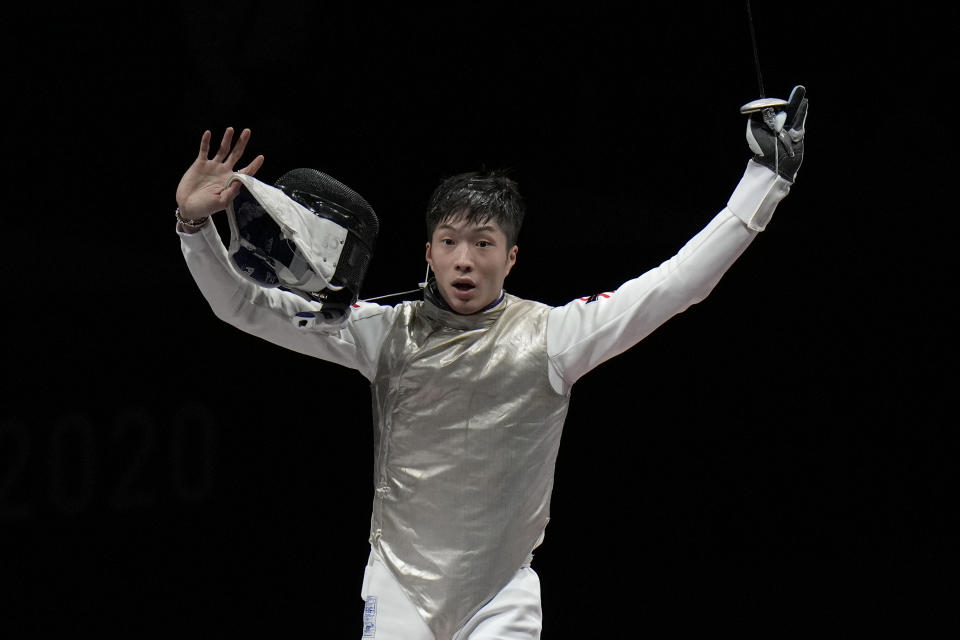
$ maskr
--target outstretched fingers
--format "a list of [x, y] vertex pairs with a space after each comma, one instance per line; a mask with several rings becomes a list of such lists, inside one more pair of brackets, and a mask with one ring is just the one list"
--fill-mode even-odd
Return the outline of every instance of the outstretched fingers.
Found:
[[263, 164], [264, 160], [264, 155], [259, 155], [245, 167], [239, 170], [238, 173], [240, 173], [251, 176], [254, 176]]
[[787, 128], [793, 128], [798, 119], [799, 112], [801, 108], [805, 103], [806, 88], [802, 85], [796, 85], [793, 89], [788, 100], [789, 103], [785, 110], [787, 115]]
[[796, 114], [791, 128], [801, 132], [805, 131], [805, 124], [807, 117], [808, 101], [804, 98], [801, 102]]
[[219, 162], [223, 162], [228, 155], [232, 142], [234, 131], [232, 127], [227, 127], [225, 131], [219, 148], [213, 160]]
[[232, 168], [239, 160], [244, 152], [251, 135], [251, 132], [249, 128], [245, 128], [241, 133], [236, 144], [225, 161], [226, 164]]
[[209, 153], [209, 145], [211, 137], [211, 132], [206, 129], [202, 135], [198, 156], [198, 160], [207, 160]]

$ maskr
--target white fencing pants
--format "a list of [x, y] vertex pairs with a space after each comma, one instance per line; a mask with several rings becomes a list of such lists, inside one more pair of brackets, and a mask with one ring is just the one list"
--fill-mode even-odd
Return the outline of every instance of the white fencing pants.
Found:
[[[482, 608], [453, 636], [452, 640], [539, 640], [542, 626], [542, 615], [539, 578], [532, 568], [523, 566], [500, 592]], [[387, 567], [375, 552], [371, 552], [370, 559], [365, 570], [361, 596], [365, 602], [362, 640], [437, 640]]]

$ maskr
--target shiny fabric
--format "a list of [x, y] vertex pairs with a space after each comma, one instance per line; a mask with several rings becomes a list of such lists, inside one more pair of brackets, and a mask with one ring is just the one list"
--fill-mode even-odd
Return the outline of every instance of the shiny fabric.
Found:
[[[519, 569], [505, 586], [458, 630], [452, 640], [535, 640], [541, 637], [543, 618], [539, 577], [531, 567], [525, 566]], [[435, 640], [435, 636], [378, 554], [372, 550], [365, 570], [361, 596], [365, 602], [361, 638], [377, 640]]]
[[562, 427], [569, 397], [553, 390], [547, 376], [546, 322], [550, 307], [508, 295], [494, 308], [465, 317], [439, 308], [427, 294], [425, 301], [402, 304], [382, 347], [376, 375], [372, 385], [375, 426], [375, 489], [370, 542], [438, 640], [449, 640], [462, 625], [510, 581], [540, 541], [549, 518], [549, 505]]

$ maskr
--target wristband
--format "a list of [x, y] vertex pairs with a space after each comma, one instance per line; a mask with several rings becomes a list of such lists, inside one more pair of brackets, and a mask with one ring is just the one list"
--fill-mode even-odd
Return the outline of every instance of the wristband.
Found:
[[195, 229], [203, 228], [209, 219], [209, 215], [196, 220], [190, 220], [183, 217], [178, 206], [175, 211], [175, 216], [178, 222], [188, 227]]

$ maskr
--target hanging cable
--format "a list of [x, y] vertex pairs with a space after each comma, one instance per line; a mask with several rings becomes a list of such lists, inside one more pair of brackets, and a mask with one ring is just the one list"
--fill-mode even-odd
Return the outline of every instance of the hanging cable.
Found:
[[753, 49], [754, 58], [760, 94], [761, 99], [765, 98], [765, 91], [762, 76], [758, 49], [750, 1], [746, 0], [746, 5], [750, 32]]

